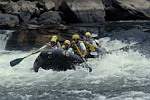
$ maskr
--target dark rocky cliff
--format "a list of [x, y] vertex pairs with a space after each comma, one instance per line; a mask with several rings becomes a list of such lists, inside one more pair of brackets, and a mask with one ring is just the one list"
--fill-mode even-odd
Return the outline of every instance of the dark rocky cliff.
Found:
[[[67, 37], [62, 37], [62, 35], [60, 34], [65, 33], [65, 31], [71, 28], [69, 24], [86, 23], [90, 24], [95, 23], [96, 23], [100, 25], [101, 26], [107, 21], [130, 20], [149, 20], [150, 18], [150, 0], [0, 0], [0, 28], [3, 29], [19, 29], [19, 32], [13, 33], [16, 39], [13, 37], [10, 39], [11, 43], [15, 43], [19, 44], [20, 43], [24, 45], [31, 43], [30, 41], [34, 39], [34, 41], [35, 45], [39, 45], [39, 41], [41, 44], [47, 40], [51, 37], [51, 34], [55, 34], [59, 36], [61, 36], [60, 40], [62, 40]], [[37, 39], [40, 39], [36, 37], [44, 37], [39, 40]], [[21, 38], [23, 40], [20, 40], [20, 36]], [[23, 34], [24, 31], [24, 36]], [[42, 40], [43, 42], [40, 41]]]
[[126, 20], [138, 20], [136, 19], [143, 20], [149, 20], [150, 18], [150, 1], [148, 0], [38, 0], [12, 0], [6, 1], [8, 0], [0, 0], [0, 27], [4, 28], [4, 26], [8, 28], [9, 27], [23, 27], [27, 26], [31, 24], [38, 25], [56, 23], [62, 24], [79, 23], [91, 23], [107, 21]]

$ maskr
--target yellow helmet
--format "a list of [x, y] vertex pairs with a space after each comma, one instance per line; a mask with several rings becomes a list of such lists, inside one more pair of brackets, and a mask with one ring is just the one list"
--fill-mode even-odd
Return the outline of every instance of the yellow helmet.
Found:
[[70, 41], [69, 40], [65, 40], [64, 43], [65, 44], [66, 44], [70, 45]]
[[52, 42], [56, 42], [57, 41], [56, 38], [52, 38], [51, 41]]
[[72, 37], [72, 39], [79, 39], [81, 37], [77, 34], [74, 34]]
[[86, 36], [91, 36], [91, 33], [90, 32], [86, 32], [85, 35]]
[[53, 35], [52, 38], [55, 38], [57, 41], [58, 37], [55, 35]]

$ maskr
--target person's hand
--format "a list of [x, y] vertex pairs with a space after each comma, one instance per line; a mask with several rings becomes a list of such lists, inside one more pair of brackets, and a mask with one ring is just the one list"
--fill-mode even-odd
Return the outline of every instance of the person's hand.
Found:
[[72, 41], [73, 46], [75, 43], [75, 41]]
[[48, 46], [51, 46], [51, 43], [49, 42], [45, 44]]
[[81, 55], [82, 58], [86, 57], [84, 56], [86, 55]]
[[65, 45], [62, 45], [62, 49], [66, 48], [65, 47]]

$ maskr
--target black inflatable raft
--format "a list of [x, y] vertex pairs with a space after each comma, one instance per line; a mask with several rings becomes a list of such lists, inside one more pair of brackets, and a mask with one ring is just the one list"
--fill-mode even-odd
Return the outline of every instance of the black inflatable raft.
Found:
[[35, 72], [39, 72], [38, 71], [40, 67], [43, 69], [47, 70], [51, 69], [57, 71], [65, 71], [69, 69], [75, 69], [75, 65], [80, 63], [84, 62], [78, 55], [70, 53], [64, 50], [60, 49], [50, 49], [52, 50], [42, 51], [35, 61], [34, 64], [33, 68]]

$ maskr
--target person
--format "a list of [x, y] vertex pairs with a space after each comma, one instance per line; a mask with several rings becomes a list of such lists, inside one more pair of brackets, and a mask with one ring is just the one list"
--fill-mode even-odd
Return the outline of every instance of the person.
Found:
[[61, 45], [58, 41], [58, 37], [55, 35], [53, 35], [50, 41], [51, 42], [45, 43], [47, 44], [41, 47], [41, 48], [36, 51], [33, 52], [33, 54], [35, 54], [44, 50], [53, 49], [61, 49]]
[[74, 53], [82, 57], [83, 59], [85, 57], [86, 53], [86, 48], [83, 42], [81, 41], [80, 40], [80, 36], [78, 34], [74, 34], [73, 36], [72, 34], [72, 47], [74, 51]]
[[72, 49], [70, 40], [65, 40], [63, 46], [62, 44], [62, 49], [68, 51], [66, 52], [74, 53], [73, 48]]
[[95, 40], [93, 39], [91, 33], [90, 32], [86, 32], [85, 35], [85, 41], [84, 42], [86, 46], [87, 52], [87, 53], [86, 57], [89, 58], [94, 58], [99, 57], [99, 54], [103, 52], [99, 49], [101, 48], [99, 43]]
[[46, 48], [51, 49], [61, 49], [61, 45], [58, 41], [58, 37], [55, 35], [53, 35], [50, 41], [51, 42], [46, 43]]

